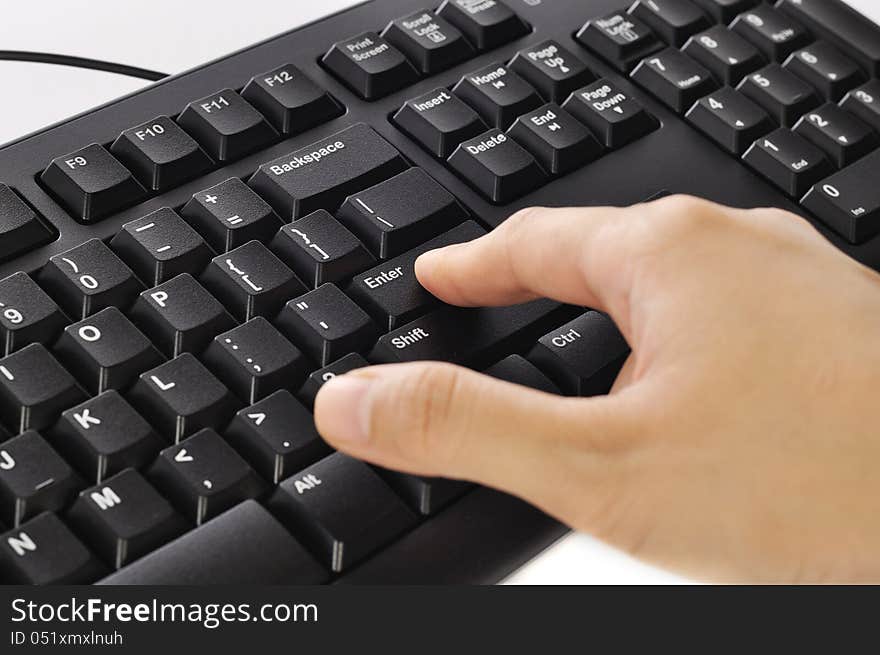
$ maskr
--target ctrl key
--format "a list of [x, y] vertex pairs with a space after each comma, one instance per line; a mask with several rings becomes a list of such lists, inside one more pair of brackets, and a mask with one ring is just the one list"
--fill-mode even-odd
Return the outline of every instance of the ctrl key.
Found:
[[106, 569], [95, 557], [71, 532], [54, 513], [45, 512], [18, 527], [0, 536], [0, 579], [16, 584], [39, 585], [62, 584], [81, 584], [90, 583], [105, 573]]
[[470, 183], [493, 203], [501, 204], [506, 203], [546, 183], [547, 175], [530, 153], [508, 136], [496, 128], [488, 131], [479, 136], [462, 143], [449, 158], [448, 163], [459, 175]]
[[312, 551], [319, 559], [335, 572], [341, 571], [416, 524], [416, 517], [371, 468], [362, 462], [341, 453], [334, 453], [282, 482], [269, 501], [269, 506]]

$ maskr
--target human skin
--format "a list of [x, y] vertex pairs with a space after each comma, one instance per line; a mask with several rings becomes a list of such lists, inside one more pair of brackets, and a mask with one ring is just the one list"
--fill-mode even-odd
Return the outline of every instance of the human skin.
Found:
[[777, 209], [738, 210], [688, 197], [676, 196], [627, 208], [533, 208], [519, 212], [483, 238], [424, 254], [415, 265], [420, 282], [443, 301], [460, 306], [506, 305], [543, 297], [599, 309], [611, 315], [633, 350], [608, 397], [564, 398], [507, 383], [452, 365], [433, 362], [376, 366], [350, 372], [325, 384], [315, 399], [317, 428], [331, 445], [366, 461], [409, 472], [475, 481], [517, 495], [566, 523], [655, 564], [700, 579], [729, 582], [880, 582], [880, 428], [875, 424], [880, 401], [880, 276], [835, 249], [804, 219]]

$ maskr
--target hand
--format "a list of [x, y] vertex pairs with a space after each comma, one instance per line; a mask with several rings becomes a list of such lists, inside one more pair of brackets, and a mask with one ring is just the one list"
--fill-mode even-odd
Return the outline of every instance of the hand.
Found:
[[719, 581], [777, 582], [880, 581], [880, 277], [831, 246], [803, 218], [775, 209], [735, 210], [687, 197], [673, 197], [624, 209], [531, 209], [519, 212], [486, 237], [424, 254], [415, 265], [421, 284], [445, 302], [464, 306], [507, 305], [545, 296], [606, 311], [633, 348], [609, 396], [582, 399], [553, 396], [438, 362], [364, 368], [334, 379], [323, 387], [316, 400], [317, 427], [331, 445], [368, 461], [409, 472], [472, 480], [518, 495], [565, 522], [654, 563], [691, 576]]

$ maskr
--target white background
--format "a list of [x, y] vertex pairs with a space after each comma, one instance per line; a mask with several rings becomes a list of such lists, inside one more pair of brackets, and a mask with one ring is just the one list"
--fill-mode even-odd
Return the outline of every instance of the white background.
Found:
[[[351, 0], [248, 0], [151, 0], [147, 2], [128, 2], [124, 0], [31, 0], [27, 2], [5, 2], [0, 30], [0, 49], [46, 51], [115, 61], [171, 74], [186, 70], [355, 3]], [[140, 88], [148, 82], [112, 74], [55, 66], [0, 61], [0, 74], [4, 89], [0, 112], [0, 144]], [[688, 581], [640, 563], [584, 535], [574, 534], [563, 539], [541, 556], [509, 578], [509, 584], [658, 584]], [[850, 0], [851, 4], [880, 23], [880, 0]], [[426, 0], [417, 5], [439, 4], [433, 0]], [[522, 0], [507, 0], [513, 7]]]

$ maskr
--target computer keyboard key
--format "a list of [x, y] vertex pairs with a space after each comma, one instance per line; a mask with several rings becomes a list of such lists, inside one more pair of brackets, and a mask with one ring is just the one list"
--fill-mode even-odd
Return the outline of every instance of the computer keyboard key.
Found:
[[460, 205], [453, 195], [420, 168], [411, 168], [387, 180], [347, 198], [337, 213], [337, 217], [378, 259], [386, 259], [395, 256], [460, 223], [468, 217], [466, 210]]
[[543, 104], [539, 95], [523, 78], [501, 63], [493, 63], [463, 77], [453, 88], [453, 93], [470, 105], [491, 126], [506, 129], [518, 116]]
[[280, 389], [296, 389], [313, 368], [303, 353], [285, 338], [264, 318], [258, 316], [245, 323], [215, 337], [202, 356], [204, 362], [230, 390], [246, 403], [253, 403]]
[[743, 160], [789, 195], [799, 199], [815, 184], [833, 173], [835, 168], [820, 149], [802, 137], [785, 128], [780, 128], [755, 141], [744, 155]]
[[619, 148], [657, 129], [660, 124], [629, 92], [623, 90], [613, 81], [603, 78], [573, 93], [562, 107], [581, 122], [587, 125], [605, 147], [613, 149]]
[[129, 467], [141, 469], [151, 463], [158, 453], [167, 443], [161, 439], [146, 420], [136, 412], [124, 398], [114, 389], [103, 393], [63, 412], [59, 421], [49, 434], [55, 446], [91, 481], [97, 483]]
[[555, 40], [547, 40], [520, 50], [509, 63], [509, 69], [517, 73], [536, 89], [549, 102], [561, 103], [576, 89], [596, 79], [595, 75], [587, 67], [585, 63]]
[[424, 516], [434, 514], [473, 487], [471, 483], [443, 478], [414, 475], [377, 467], [373, 467], [375, 471], [390, 488], [414, 511]]
[[736, 89], [766, 110], [776, 122], [785, 127], [792, 127], [807, 112], [821, 105], [821, 99], [814, 89], [804, 81], [783, 68], [779, 64], [773, 63], [749, 75], [740, 82]]
[[259, 474], [274, 485], [330, 453], [331, 449], [317, 432], [311, 412], [286, 390], [280, 390], [256, 403], [239, 411], [226, 430], [225, 435], [230, 444], [245, 457]]
[[437, 298], [422, 287], [414, 274], [414, 263], [419, 256], [427, 251], [453, 244], [469, 241], [485, 234], [485, 230], [472, 220], [468, 220], [401, 255], [386, 261], [354, 277], [346, 292], [361, 306], [368, 311], [384, 330], [391, 330], [425, 312], [437, 304]]
[[604, 149], [588, 129], [555, 103], [550, 103], [518, 118], [507, 133], [534, 156], [543, 169], [552, 175], [563, 175], [599, 157]]
[[753, 72], [764, 65], [765, 59], [754, 45], [722, 25], [717, 25], [690, 38], [683, 48], [683, 52], [693, 58], [704, 66], [723, 84], [735, 86], [748, 74]]
[[59, 454], [36, 431], [31, 430], [0, 444], [0, 518], [9, 526], [16, 527], [26, 520], [44, 511], [58, 511], [65, 507], [83, 485], [82, 480]]
[[287, 135], [300, 133], [320, 124], [324, 123], [342, 114], [344, 110], [329, 94], [295, 66], [288, 63], [260, 75], [254, 76], [243, 89], [242, 97], [258, 109], [280, 133]]
[[152, 482], [172, 501], [182, 514], [198, 526], [244, 500], [258, 497], [267, 487], [253, 470], [214, 430], [205, 428], [175, 445], [164, 449], [150, 468], [148, 475]]
[[129, 393], [128, 400], [166, 438], [175, 443], [205, 427], [222, 429], [241, 405], [223, 384], [212, 374], [191, 353], [185, 353], [142, 374]]
[[664, 47], [663, 43], [650, 27], [637, 18], [620, 10], [588, 22], [577, 33], [576, 38], [582, 45], [608, 60], [620, 71], [629, 72], [639, 61]]
[[427, 360], [436, 360], [480, 368], [491, 364], [523, 344], [535, 340], [553, 326], [570, 317], [571, 310], [551, 300], [543, 299], [508, 307], [486, 307], [474, 308], [442, 307], [410, 322], [382, 336], [367, 358], [374, 363], [391, 363]]
[[428, 75], [442, 71], [474, 55], [474, 49], [457, 28], [448, 23], [445, 19], [426, 10], [419, 10], [389, 23], [380, 35], [398, 49], [412, 62], [420, 73]]
[[201, 281], [210, 292], [218, 298], [239, 321], [247, 321], [256, 316], [272, 316], [277, 313], [286, 301], [304, 292], [306, 288], [298, 278], [261, 242], [251, 241], [229, 252], [214, 258], [201, 277]]
[[683, 114], [700, 98], [719, 88], [708, 70], [694, 60], [674, 48], [668, 48], [643, 60], [633, 71], [632, 78], [656, 96], [677, 113]]
[[132, 584], [185, 585], [250, 584], [273, 585], [285, 584], [308, 585], [326, 582], [328, 575], [288, 531], [255, 501], [247, 500], [186, 534], [152, 552], [103, 580], [100, 584], [128, 585]]
[[46, 512], [0, 536], [0, 578], [12, 584], [37, 585], [87, 584], [106, 574], [106, 568], [73, 534], [55, 514]]
[[5, 356], [31, 343], [41, 343], [48, 346], [54, 343], [58, 336], [69, 321], [54, 301], [25, 272], [18, 272], [0, 280], [0, 356]]
[[34, 343], [0, 359], [0, 416], [15, 434], [31, 429], [42, 429], [51, 426], [62, 411], [84, 400], [86, 395], [76, 381], [57, 361], [42, 344]]
[[407, 168], [407, 164], [399, 152], [371, 128], [363, 123], [358, 123], [289, 154], [262, 165], [250, 179], [249, 184], [272, 205], [283, 219], [288, 220], [299, 218], [318, 209], [335, 210], [349, 194], [377, 183]]
[[864, 122], [872, 127], [875, 131], [880, 132], [880, 80], [873, 80], [846, 94], [840, 104], [841, 108], [851, 113]]
[[444, 0], [436, 13], [462, 31], [469, 41], [482, 51], [492, 49], [528, 33], [528, 26], [505, 4], [498, 0], [487, 2], [476, 2], [472, 0]]
[[824, 99], [837, 102], [850, 90], [865, 81], [865, 75], [854, 61], [850, 60], [827, 42], [818, 41], [791, 54], [784, 64], [785, 68], [810, 84], [821, 94]]
[[350, 353], [337, 360], [311, 373], [297, 394], [299, 399], [308, 406], [312, 407], [319, 390], [326, 382], [335, 377], [356, 369], [369, 366], [369, 362], [361, 355], [357, 353]]
[[334, 44], [322, 58], [321, 63], [340, 79], [353, 91], [366, 100], [375, 100], [414, 83], [418, 78], [418, 73], [401, 52], [385, 39], [374, 32], [368, 31]]
[[738, 15], [746, 10], [751, 8], [758, 4], [759, 0], [693, 0], [693, 2], [701, 7], [715, 22], [728, 24]]
[[376, 260], [358, 239], [326, 210], [318, 210], [282, 227], [268, 246], [287, 264], [302, 281], [315, 288], [326, 282], [340, 282], [373, 265]]
[[35, 248], [54, 239], [53, 231], [41, 221], [36, 212], [32, 209], [8, 186], [0, 183], [0, 262], [15, 255]]
[[236, 323], [220, 302], [209, 293], [190, 275], [185, 273], [140, 294], [130, 312], [131, 318], [151, 339], [157, 348], [171, 359], [184, 352], [201, 352], [216, 334], [232, 328]]
[[288, 302], [276, 319], [276, 324], [292, 341], [302, 348], [320, 366], [324, 366], [345, 354], [365, 350], [375, 341], [379, 332], [369, 315], [334, 285], [328, 283]]
[[806, 194], [801, 203], [806, 209], [812, 212], [838, 233], [852, 243], [861, 243], [880, 232], [880, 187], [877, 183], [877, 172], [880, 168], [880, 150], [876, 150], [864, 158], [818, 183]]
[[782, 0], [776, 4], [780, 10], [792, 16], [819, 37], [830, 41], [849, 56], [855, 58], [872, 77], [880, 76], [880, 28], [867, 17], [858, 13], [851, 7], [836, 0]]
[[834, 104], [825, 104], [802, 117], [794, 127], [794, 131], [810, 141], [824, 151], [835, 165], [842, 168], [862, 157], [877, 147], [880, 142], [880, 137], [863, 122]]
[[270, 206], [239, 178], [230, 178], [214, 186], [194, 194], [181, 210], [181, 214], [208, 242], [216, 252], [223, 253], [253, 240], [269, 241], [283, 223]]
[[590, 396], [608, 393], [630, 351], [629, 347], [609, 317], [596, 311], [589, 311], [542, 337], [529, 353], [528, 358], [554, 381], [565, 394]]
[[146, 190], [137, 182], [129, 171], [100, 144], [91, 144], [81, 149], [54, 159], [40, 176], [40, 181], [57, 196], [74, 217], [86, 223], [96, 221], [123, 208], [139, 202], [146, 194]]
[[76, 247], [51, 257], [38, 275], [38, 282], [48, 291], [71, 318], [77, 321], [110, 306], [127, 308], [144, 287], [134, 274], [101, 239], [91, 239]]
[[106, 563], [114, 569], [118, 569], [146, 554], [182, 533], [187, 527], [186, 522], [171, 506], [139, 473], [132, 469], [127, 469], [100, 483], [81, 492], [66, 516], [73, 527]]
[[482, 371], [487, 375], [508, 382], [521, 385], [549, 393], [560, 394], [559, 388], [542, 372], [523, 356], [514, 354], [508, 356]]
[[463, 142], [449, 158], [448, 163], [460, 176], [479, 191], [493, 203], [502, 204], [509, 202], [544, 184], [547, 179], [547, 175], [530, 153], [499, 129], [492, 129], [473, 139]]
[[183, 273], [199, 274], [215, 254], [199, 234], [171, 208], [165, 206], [140, 219], [126, 223], [111, 241], [110, 246], [125, 262], [141, 280], [150, 285], [157, 285]]
[[109, 389], [126, 389], [140, 373], [166, 360], [154, 347], [150, 341], [118, 308], [110, 307], [65, 328], [55, 347], [55, 353], [70, 371], [74, 371], [81, 384], [93, 394], [99, 394]]
[[435, 156], [446, 159], [458, 144], [485, 131], [488, 127], [474, 110], [460, 99], [444, 88], [439, 88], [407, 101], [393, 116], [393, 122]]
[[775, 124], [765, 111], [745, 96], [729, 87], [724, 87], [697, 101], [686, 115], [687, 119], [728, 152], [740, 157], [755, 140], [774, 129]]
[[123, 131], [110, 147], [110, 152], [129, 168], [146, 188], [155, 191], [164, 191], [174, 187], [205, 172], [212, 167], [213, 163], [211, 159], [191, 136], [167, 116], [158, 116], [151, 120]]
[[812, 41], [808, 31], [797, 22], [767, 4], [761, 3], [755, 7], [737, 16], [729, 27], [752, 43], [772, 62], [782, 62], [794, 51]]
[[691, 0], [636, 0], [628, 12], [643, 21], [666, 42], [675, 47], [681, 47], [690, 36], [711, 26], [709, 19]]
[[334, 453], [285, 480], [279, 486], [269, 500], [269, 506], [326, 566], [335, 572], [340, 572], [416, 524], [416, 517], [367, 464], [341, 453]]
[[177, 120], [184, 129], [195, 137], [212, 158], [219, 162], [232, 161], [261, 148], [277, 139], [278, 134], [258, 111], [234, 91], [228, 88], [189, 103]]

